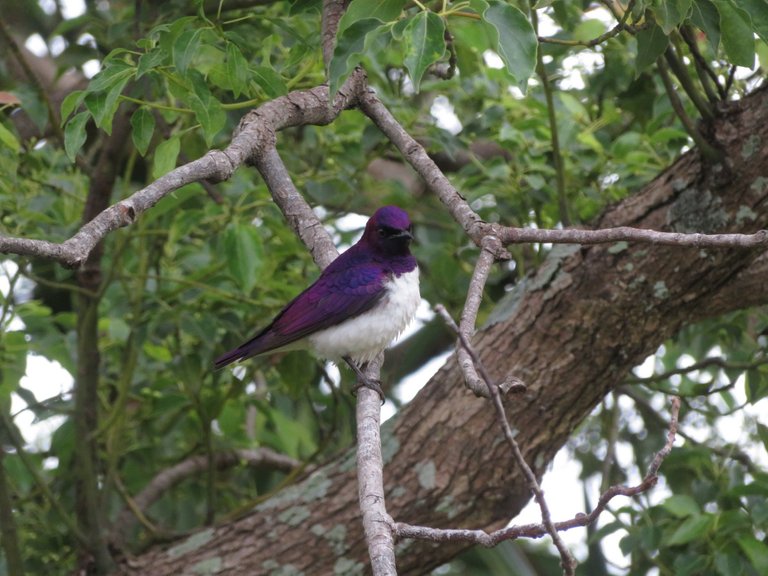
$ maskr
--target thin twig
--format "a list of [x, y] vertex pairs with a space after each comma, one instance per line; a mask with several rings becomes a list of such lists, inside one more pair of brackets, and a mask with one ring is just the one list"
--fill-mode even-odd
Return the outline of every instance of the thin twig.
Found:
[[[394, 529], [399, 538], [415, 538], [439, 542], [467, 542], [489, 547], [495, 546], [501, 542], [521, 538], [541, 538], [549, 533], [547, 527], [541, 523], [507, 527], [490, 533], [480, 530], [448, 529], [438, 529], [395, 522]], [[611, 500], [617, 496], [633, 497], [651, 489], [658, 482], [658, 471], [662, 463], [671, 451], [678, 429], [678, 418], [680, 406], [680, 398], [673, 397], [666, 443], [653, 459], [642, 481], [634, 486], [614, 485], [602, 493], [595, 507], [587, 514], [578, 514], [572, 519], [553, 523], [556, 530], [561, 531], [586, 526], [595, 522]]]
[[620, 19], [610, 3], [606, 3], [619, 22], [611, 29], [591, 40], [575, 40], [537, 36], [539, 43], [547, 43], [568, 46], [574, 46], [593, 47], [602, 43], [618, 35], [623, 31], [627, 31], [633, 34], [642, 29], [645, 25], [633, 26], [627, 24], [628, 18], [632, 11], [635, 0], [630, 0]]
[[[736, 446], [730, 446], [720, 447], [707, 445], [697, 440], [682, 429], [678, 429], [677, 434], [693, 446], [704, 446], [712, 452], [722, 457], [732, 459], [742, 464], [752, 474], [756, 474], [762, 471], [751, 461], [753, 460]], [[659, 414], [653, 406], [632, 387], [623, 385], [618, 388], [617, 391], [633, 400], [643, 414], [647, 414], [662, 426], [668, 427], [669, 423]]]
[[726, 370], [731, 369], [745, 371], [768, 363], [768, 358], [762, 358], [752, 362], [730, 362], [724, 358], [719, 357], [708, 357], [687, 367], [676, 368], [660, 374], [656, 374], [646, 377], [636, 377], [627, 379], [626, 384], [647, 384], [662, 381], [676, 375], [682, 375], [714, 366]]
[[[542, 50], [537, 50], [537, 57], [536, 72], [541, 81], [547, 108], [547, 114], [550, 131], [550, 143], [552, 151], [552, 159], [555, 171], [555, 184], [557, 196], [560, 222], [566, 227], [571, 224], [565, 188], [565, 171], [562, 153], [560, 145], [558, 127], [552, 87], [544, 63]], [[537, 12], [532, 10], [532, 22], [535, 30], [538, 30], [538, 23]]]
[[510, 447], [516, 463], [522, 470], [541, 512], [542, 521], [560, 555], [565, 576], [575, 576], [576, 561], [560, 537], [557, 530], [552, 521], [549, 509], [535, 474], [524, 458], [507, 419], [499, 391], [486, 371], [484, 366], [471, 345], [450, 316], [444, 306], [438, 304], [435, 309], [445, 320], [452, 329], [456, 332], [461, 343], [471, 357], [490, 394], [506, 439]]

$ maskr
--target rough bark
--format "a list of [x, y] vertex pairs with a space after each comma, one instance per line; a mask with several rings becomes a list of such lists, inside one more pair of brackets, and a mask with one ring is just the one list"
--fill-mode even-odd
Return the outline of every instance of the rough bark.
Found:
[[[491, 320], [477, 334], [473, 343], [494, 378], [514, 375], [528, 384], [526, 393], [505, 398], [506, 408], [526, 458], [540, 476], [572, 432], [610, 390], [620, 384], [630, 369], [682, 327], [716, 314], [768, 301], [768, 292], [751, 271], [753, 262], [764, 271], [766, 264], [759, 249], [707, 249], [620, 243], [583, 247], [557, 247], [541, 268], [499, 304]], [[408, 406], [382, 428], [387, 511], [398, 521], [439, 527], [498, 528], [520, 511], [530, 497], [521, 473], [513, 466], [490, 403], [466, 390], [454, 357], [450, 359]], [[354, 450], [323, 466], [238, 519], [201, 532], [172, 546], [154, 549], [122, 563], [123, 574], [360, 574], [368, 572], [355, 483]], [[695, 151], [688, 153], [639, 192], [607, 210], [596, 224], [601, 227], [624, 225], [682, 232], [751, 232], [767, 226], [768, 207], [768, 93], [764, 90], [728, 107], [711, 128], [726, 155], [722, 164], [708, 166]], [[421, 574], [446, 561], [464, 546], [405, 541], [396, 546], [399, 574]], [[742, 299], [740, 285], [755, 291]]]

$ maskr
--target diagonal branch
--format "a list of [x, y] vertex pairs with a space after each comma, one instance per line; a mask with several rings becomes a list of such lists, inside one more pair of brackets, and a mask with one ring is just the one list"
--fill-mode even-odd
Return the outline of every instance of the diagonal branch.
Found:
[[[464, 307], [460, 318], [459, 331], [468, 342], [475, 330], [477, 315], [485, 286], [491, 267], [495, 261], [495, 255], [501, 246], [497, 237], [487, 236], [482, 243], [482, 249], [479, 256], [470, 282]], [[477, 396], [490, 397], [488, 388], [475, 369], [475, 365], [467, 349], [458, 342], [457, 347], [457, 361], [463, 372], [466, 386]]]
[[[118, 542], [131, 531], [134, 525], [137, 513], [144, 514], [152, 504], [182, 481], [205, 471], [209, 465], [208, 455], [195, 455], [163, 470], [153, 477], [141, 491], [132, 499], [127, 508], [120, 512], [112, 528], [112, 540]], [[298, 467], [301, 463], [288, 456], [276, 452], [268, 448], [263, 447], [256, 449], [243, 449], [214, 453], [214, 464], [218, 470], [222, 470], [236, 466], [241, 463], [251, 467], [267, 467], [282, 471], [289, 472]]]
[[200, 158], [173, 170], [146, 187], [109, 207], [82, 227], [74, 236], [60, 243], [41, 240], [0, 236], [0, 252], [52, 259], [70, 267], [80, 266], [99, 242], [110, 232], [133, 223], [137, 217], [149, 209], [166, 196], [184, 185], [203, 180], [219, 181], [228, 179], [237, 168], [256, 157], [274, 141], [275, 132], [289, 127], [310, 124], [325, 125], [333, 121], [343, 110], [357, 105], [357, 97], [365, 85], [365, 75], [360, 71], [352, 74], [336, 95], [330, 107], [327, 86], [321, 86], [308, 90], [296, 91], [266, 103], [244, 116], [229, 146], [223, 150], [212, 150]]

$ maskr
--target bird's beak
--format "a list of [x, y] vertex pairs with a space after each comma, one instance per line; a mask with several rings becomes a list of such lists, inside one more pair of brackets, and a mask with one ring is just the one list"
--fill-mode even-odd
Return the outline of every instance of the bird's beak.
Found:
[[393, 237], [398, 238], [406, 238], [409, 240], [413, 240], [413, 236], [411, 232], [408, 230], [403, 230], [398, 232], [396, 236]]

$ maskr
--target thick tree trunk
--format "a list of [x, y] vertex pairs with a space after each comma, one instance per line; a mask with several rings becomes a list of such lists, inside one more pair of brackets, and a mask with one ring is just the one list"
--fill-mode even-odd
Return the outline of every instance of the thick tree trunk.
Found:
[[[768, 300], [767, 291], [750, 270], [767, 266], [759, 251], [702, 249], [619, 243], [611, 245], [557, 247], [541, 268], [498, 305], [492, 320], [477, 333], [474, 342], [491, 374], [500, 380], [512, 374], [528, 385], [526, 393], [507, 397], [504, 402], [527, 460], [540, 476], [572, 432], [610, 390], [622, 382], [629, 370], [680, 328], [710, 316]], [[396, 520], [439, 527], [498, 528], [515, 516], [530, 498], [521, 473], [513, 464], [490, 403], [467, 392], [453, 357], [398, 416], [383, 427], [387, 508]], [[301, 482], [286, 489], [237, 520], [200, 532], [170, 548], [157, 548], [122, 564], [125, 574], [360, 574], [368, 572], [354, 476], [354, 451], [342, 457], [319, 468]], [[730, 106], [711, 129], [726, 154], [722, 164], [706, 166], [696, 151], [686, 154], [640, 192], [607, 210], [596, 225], [602, 227], [624, 225], [661, 230], [712, 232], [754, 232], [768, 223], [768, 92], [762, 91]], [[398, 543], [397, 557], [400, 574], [422, 574], [453, 556], [463, 546], [406, 541]]]

